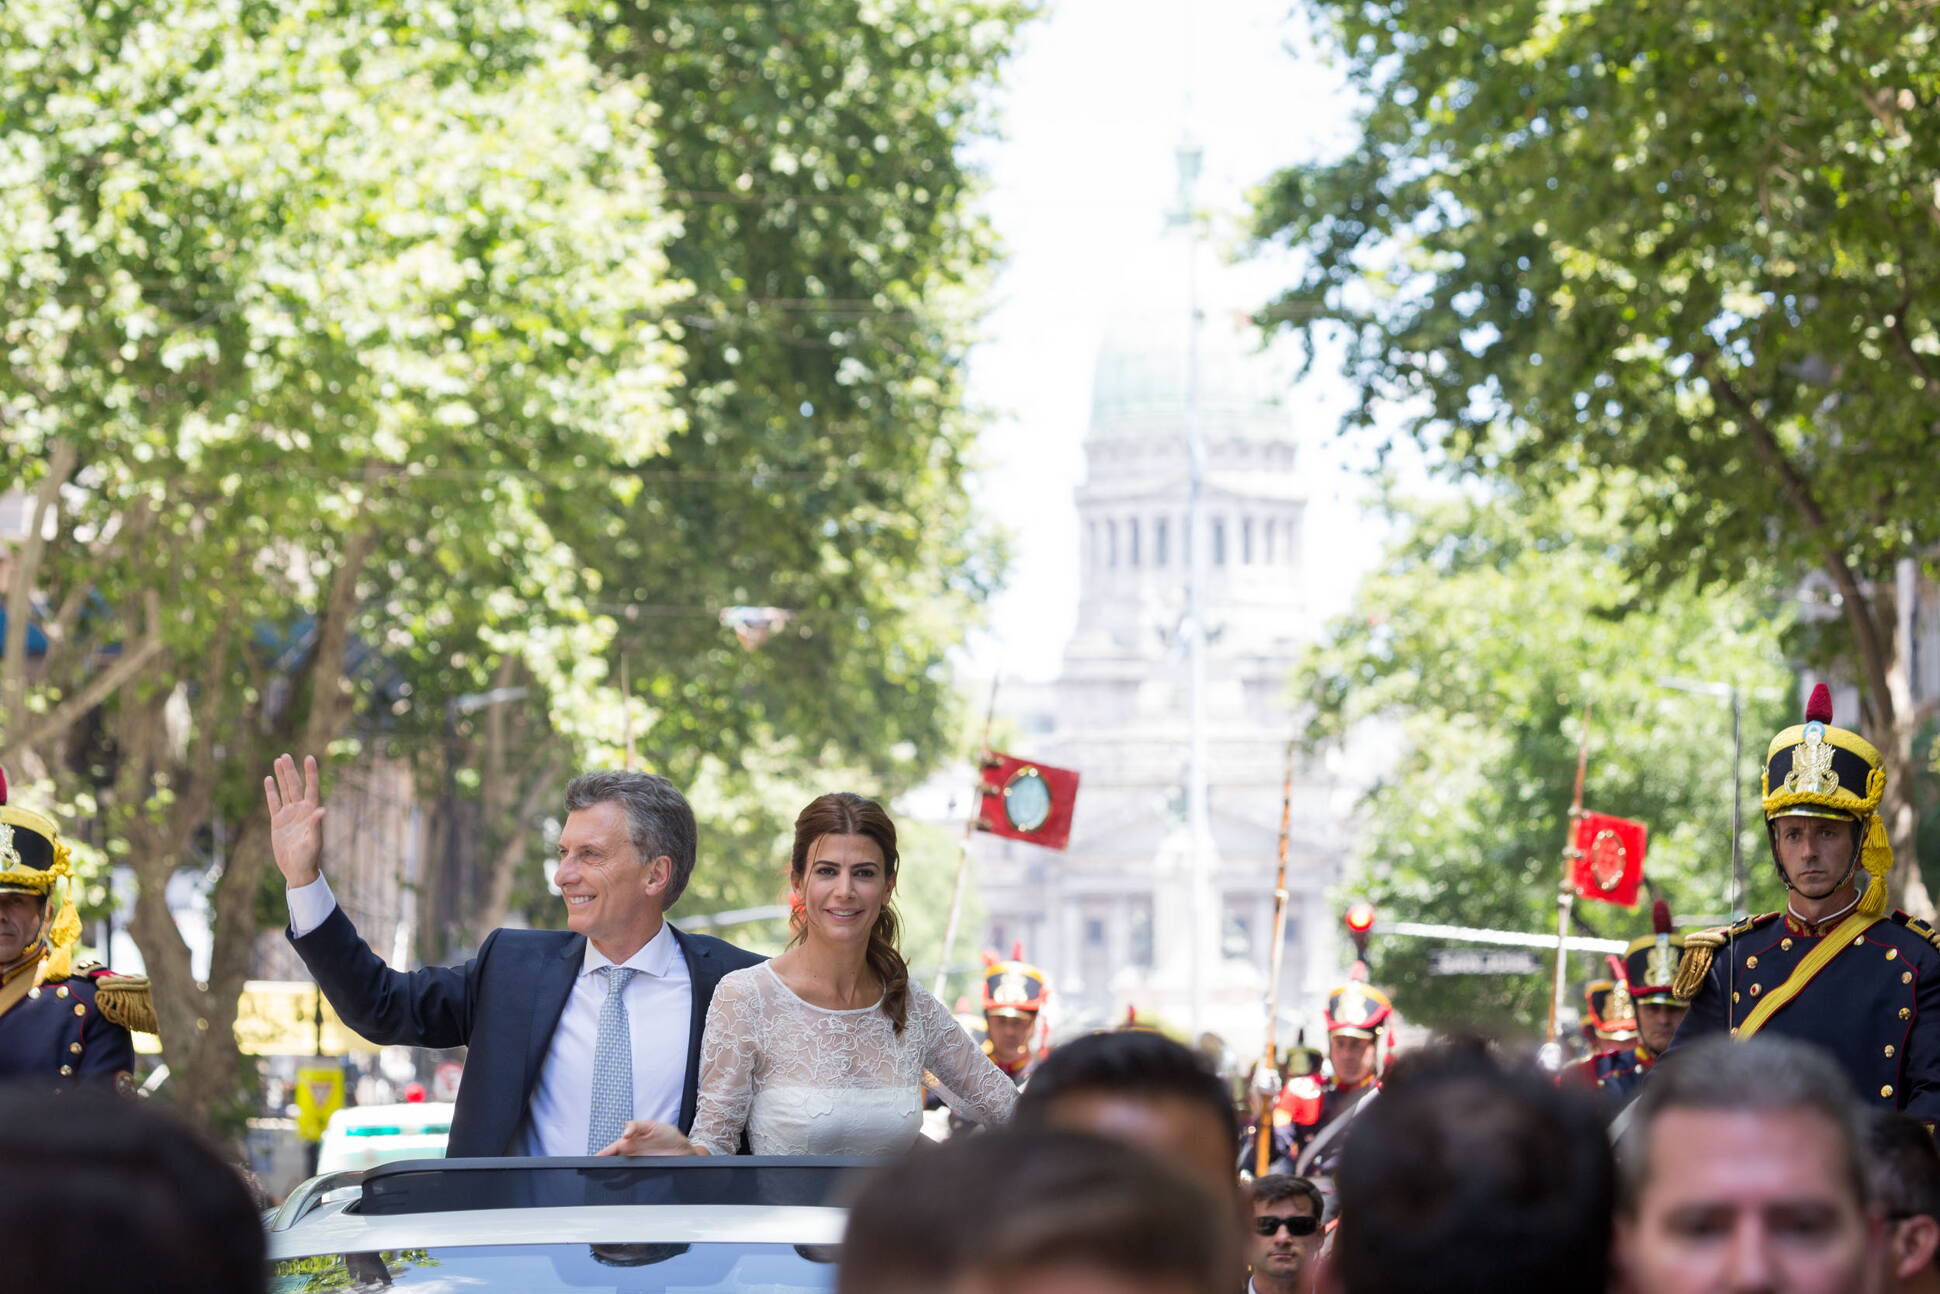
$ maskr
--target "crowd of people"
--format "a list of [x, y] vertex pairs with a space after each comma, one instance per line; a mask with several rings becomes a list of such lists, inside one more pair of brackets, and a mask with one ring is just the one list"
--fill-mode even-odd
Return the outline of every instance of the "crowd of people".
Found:
[[[1919, 1290], [1940, 1287], [1940, 1163], [1930, 1133], [1940, 1102], [1940, 935], [1883, 902], [1891, 855], [1876, 813], [1885, 782], [1879, 752], [1832, 720], [1824, 688], [1769, 747], [1761, 797], [1787, 908], [1722, 930], [1677, 935], [1664, 909], [1588, 1000], [1601, 1051], [1558, 1076], [1474, 1038], [1392, 1052], [1393, 1003], [1358, 970], [1327, 1001], [1328, 1055], [1256, 1070], [1246, 1108], [1204, 1055], [1135, 1022], [1041, 1051], [1032, 1045], [1046, 978], [1021, 960], [992, 965], [983, 986], [982, 1042], [910, 976], [897, 941], [897, 829], [883, 806], [850, 792], [818, 796], [797, 817], [787, 871], [793, 937], [771, 960], [667, 921], [696, 867], [696, 818], [677, 787], [644, 772], [590, 772], [567, 786], [557, 872], [566, 929], [493, 931], [464, 966], [392, 969], [357, 934], [320, 872], [325, 811], [317, 762], [279, 758], [265, 783], [274, 858], [288, 888], [289, 939], [347, 1025], [375, 1043], [470, 1048], [448, 1143], [451, 1156], [845, 1155], [887, 1164], [854, 1202], [839, 1274], [843, 1291], [1392, 1292], [1521, 1289], [1683, 1291]], [[56, 825], [0, 793], [0, 1072], [65, 1088], [126, 1086], [126, 1029], [154, 1026], [141, 983], [72, 962], [71, 879]], [[208, 1171], [208, 1150], [130, 1101], [97, 1116], [80, 1090], [37, 1115], [34, 1090], [0, 1120], [0, 1159], [20, 1207], [59, 1213], [70, 1182], [116, 1185]], [[213, 1185], [115, 1212], [126, 1241], [187, 1289], [257, 1289], [196, 1265], [199, 1253], [260, 1272], [261, 1244], [225, 1247], [198, 1230], [250, 1212], [241, 1193]], [[43, 1127], [86, 1118], [99, 1164], [73, 1172]], [[923, 1139], [925, 1099], [948, 1106], [958, 1133], [938, 1148]]]

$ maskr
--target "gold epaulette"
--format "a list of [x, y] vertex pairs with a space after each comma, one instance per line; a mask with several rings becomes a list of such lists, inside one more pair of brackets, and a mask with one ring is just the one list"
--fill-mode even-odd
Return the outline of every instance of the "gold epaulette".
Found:
[[1729, 927], [1718, 927], [1686, 934], [1684, 951], [1671, 987], [1673, 996], [1687, 1001], [1695, 997], [1712, 965], [1715, 952], [1736, 937], [1777, 916], [1773, 913], [1749, 917]]
[[1908, 930], [1926, 940], [1937, 948], [1940, 948], [1940, 932], [1933, 927], [1918, 918], [1905, 916], [1904, 924]]
[[144, 976], [106, 974], [94, 980], [96, 1006], [104, 1018], [131, 1031], [155, 1034], [159, 1033], [149, 980]]

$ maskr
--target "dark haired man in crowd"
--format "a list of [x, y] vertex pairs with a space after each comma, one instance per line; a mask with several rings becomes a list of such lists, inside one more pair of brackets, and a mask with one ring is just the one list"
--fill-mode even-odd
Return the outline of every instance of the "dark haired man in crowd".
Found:
[[1, 1269], [8, 1291], [140, 1291], [144, 1294], [257, 1294], [265, 1288], [265, 1239], [254, 1203], [241, 1175], [186, 1128], [140, 1101], [114, 1096], [104, 1087], [52, 1093], [37, 1085], [18, 1084], [0, 1090], [0, 1215], [11, 1220]]
[[1873, 1111], [1868, 1120], [1868, 1156], [1876, 1201], [1885, 1223], [1883, 1288], [1899, 1294], [1940, 1294], [1940, 1155], [1927, 1128], [1917, 1120], [1897, 1112]]
[[1787, 1294], [1847, 1294], [1872, 1289], [1882, 1224], [1872, 1211], [1860, 1109], [1838, 1064], [1818, 1049], [1775, 1034], [1738, 1042], [1719, 1036], [1681, 1047], [1651, 1074], [1622, 1134], [1618, 1242], [1619, 1287], [1627, 1294], [1711, 1294], [1715, 1291], [1783, 1291]]
[[912, 1156], [882, 1171], [858, 1198], [849, 1216], [837, 1286], [839, 1294], [1222, 1294], [1239, 1289], [1243, 1268], [1230, 1191], [1214, 1192], [1150, 1154], [1107, 1137], [1043, 1130], [1001, 1130], [948, 1142], [930, 1154]]
[[1255, 1179], [1249, 1186], [1253, 1235], [1250, 1244], [1250, 1280], [1247, 1294], [1307, 1294], [1312, 1288], [1317, 1254], [1320, 1248], [1323, 1201], [1320, 1191], [1311, 1181], [1285, 1174], [1272, 1174]]
[[1614, 1183], [1611, 1153], [1591, 1094], [1557, 1087], [1547, 1075], [1503, 1069], [1487, 1052], [1471, 1047], [1412, 1053], [1391, 1075], [1379, 1099], [1358, 1116], [1343, 1152], [1336, 1184], [1339, 1220], [1330, 1257], [1322, 1263], [1317, 1289], [1352, 1294], [1498, 1294], [1502, 1291], [1604, 1291], [1607, 1282]]
[[1197, 1053], [1158, 1033], [1135, 1029], [1085, 1035], [1053, 1050], [1036, 1068], [1020, 1096], [1013, 1120], [1023, 1128], [1055, 1128], [1089, 1132], [1138, 1145], [1197, 1175], [1211, 1190], [1231, 1198], [1236, 1188], [1230, 1152], [1238, 1137], [1237, 1115], [1227, 1086]]
[[696, 858], [696, 822], [687, 800], [665, 778], [634, 772], [589, 772], [568, 784], [555, 883], [563, 898], [568, 930], [496, 930], [464, 966], [390, 969], [359, 936], [321, 876], [323, 807], [317, 761], [308, 758], [301, 773], [285, 754], [265, 781], [275, 861], [286, 880], [291, 942], [345, 1023], [374, 1043], [470, 1048], [447, 1148], [451, 1156], [579, 1156], [609, 1148], [635, 1123], [654, 1121], [689, 1131], [695, 1113], [701, 1036], [714, 988], [725, 974], [763, 959], [720, 940], [679, 931], [664, 920], [688, 883]]

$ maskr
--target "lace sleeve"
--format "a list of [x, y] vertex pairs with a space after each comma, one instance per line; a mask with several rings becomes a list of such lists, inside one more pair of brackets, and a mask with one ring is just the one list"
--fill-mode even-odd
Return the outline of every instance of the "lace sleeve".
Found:
[[734, 1155], [739, 1146], [752, 1102], [754, 1071], [760, 1051], [759, 1024], [760, 996], [749, 969], [723, 976], [712, 998], [706, 1020], [700, 1057], [696, 1114], [689, 1140], [715, 1155]]
[[1018, 1097], [1016, 1085], [992, 1062], [935, 997], [914, 984], [910, 991], [910, 1010], [925, 1032], [924, 1068], [941, 1082], [940, 1095], [958, 1114], [986, 1126], [1008, 1122]]

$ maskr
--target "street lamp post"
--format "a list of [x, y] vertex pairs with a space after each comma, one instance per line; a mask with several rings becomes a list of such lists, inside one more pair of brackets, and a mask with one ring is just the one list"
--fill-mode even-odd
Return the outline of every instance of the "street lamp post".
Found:
[[1742, 698], [1734, 685], [1717, 681], [1667, 678], [1658, 680], [1659, 685], [1670, 689], [1725, 699], [1731, 708], [1733, 745], [1732, 780], [1733, 795], [1731, 829], [1732, 872], [1734, 891], [1727, 901], [1734, 922], [1746, 916], [1745, 901], [1748, 885], [1741, 844], [1742, 822]]

